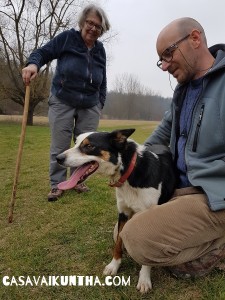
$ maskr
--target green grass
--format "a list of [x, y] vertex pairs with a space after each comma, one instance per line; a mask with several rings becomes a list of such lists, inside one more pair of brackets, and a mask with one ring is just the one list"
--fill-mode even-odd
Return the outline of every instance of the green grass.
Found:
[[[142, 296], [136, 291], [136, 287], [140, 266], [126, 255], [118, 275], [131, 278], [131, 285], [126, 287], [122, 286], [95, 287], [61, 286], [52, 287], [40, 286], [16, 286], [4, 287], [2, 281], [3, 276], [31, 276], [70, 275], [98, 276], [102, 282], [105, 278], [102, 274], [105, 265], [111, 260], [112, 238], [112, 231], [117, 218], [116, 202], [114, 189], [108, 186], [108, 179], [97, 175], [90, 178], [88, 185], [91, 189], [91, 193], [83, 194], [77, 194], [71, 191], [66, 192], [64, 197], [55, 203], [50, 203], [46, 200], [49, 190], [48, 171], [49, 149], [49, 128], [45, 126], [35, 126], [27, 128], [14, 210], [14, 219], [12, 224], [8, 224], [8, 208], [11, 197], [21, 126], [15, 123], [2, 122], [0, 126], [0, 189], [1, 193], [0, 220], [0, 299], [13, 300], [24, 300], [28, 299], [47, 300], [79, 299], [83, 300], [116, 299], [196, 300], [200, 299], [209, 300], [225, 300], [225, 277], [223, 273], [216, 271], [204, 278], [193, 280], [176, 280], [162, 268], [154, 268], [152, 274], [153, 290], [147, 295]], [[148, 122], [137, 122], [103, 121], [99, 127], [103, 130], [134, 127], [136, 131], [132, 136], [137, 141], [142, 143], [157, 124]]]

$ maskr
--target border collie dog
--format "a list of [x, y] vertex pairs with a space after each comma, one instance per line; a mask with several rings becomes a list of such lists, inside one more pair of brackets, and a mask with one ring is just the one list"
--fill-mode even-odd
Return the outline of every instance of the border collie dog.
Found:
[[[74, 167], [76, 168], [70, 179], [59, 184], [58, 188], [64, 190], [71, 189], [78, 184], [84, 181], [92, 174], [96, 171], [110, 177], [110, 186], [116, 187], [116, 194], [118, 211], [119, 215], [118, 222], [118, 232], [115, 244], [112, 261], [104, 268], [104, 275], [116, 275], [121, 263], [123, 245], [119, 234], [126, 222], [136, 213], [144, 210], [148, 208], [153, 204], [162, 204], [168, 201], [173, 193], [175, 185], [175, 177], [171, 154], [168, 148], [162, 145], [146, 146], [137, 144], [136, 142], [128, 138], [136, 129], [126, 129], [109, 132], [90, 132], [79, 135], [74, 147], [57, 156], [58, 163], [66, 167]], [[152, 287], [149, 266], [142, 266], [139, 277], [137, 288], [141, 293], [148, 292]]]

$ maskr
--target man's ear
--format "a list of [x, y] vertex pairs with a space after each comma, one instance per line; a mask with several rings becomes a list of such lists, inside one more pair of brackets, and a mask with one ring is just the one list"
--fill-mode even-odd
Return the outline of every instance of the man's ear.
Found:
[[200, 44], [201, 40], [201, 32], [198, 30], [197, 29], [193, 29], [190, 35], [190, 36], [192, 43], [192, 44], [194, 48], [198, 48]]
[[110, 136], [112, 145], [118, 149], [118, 150], [122, 150], [124, 147], [126, 143], [128, 138], [135, 130], [136, 129], [122, 129], [120, 130], [116, 130], [111, 132]]

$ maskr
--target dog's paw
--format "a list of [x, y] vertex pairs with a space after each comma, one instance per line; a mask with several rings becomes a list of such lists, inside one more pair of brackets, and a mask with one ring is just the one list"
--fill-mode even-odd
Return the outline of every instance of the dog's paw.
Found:
[[150, 274], [151, 267], [147, 266], [142, 266], [139, 276], [138, 284], [137, 285], [137, 289], [142, 293], [146, 293], [150, 290], [152, 289], [152, 285], [151, 281]]
[[116, 260], [116, 259], [113, 258], [111, 262], [106, 266], [103, 272], [104, 275], [116, 275], [118, 270], [121, 263], [121, 259]]
[[137, 285], [137, 288], [140, 292], [144, 294], [145, 293], [146, 293], [150, 290], [152, 289], [152, 284], [150, 279], [140, 280], [140, 277]]

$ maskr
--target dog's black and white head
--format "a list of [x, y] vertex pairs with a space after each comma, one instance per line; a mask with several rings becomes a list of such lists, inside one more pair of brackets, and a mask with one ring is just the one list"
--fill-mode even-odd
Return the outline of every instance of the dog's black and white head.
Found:
[[134, 129], [125, 129], [123, 130], [117, 130], [110, 132], [89, 132], [79, 135], [77, 139], [74, 147], [68, 150], [57, 156], [57, 162], [61, 165], [67, 167], [72, 167], [76, 168], [76, 170], [68, 181], [60, 184], [60, 189], [72, 189], [75, 185], [84, 181], [92, 174], [97, 171], [106, 175], [113, 176], [119, 171], [120, 166], [121, 162], [120, 155], [126, 146], [128, 137], [136, 130]]

